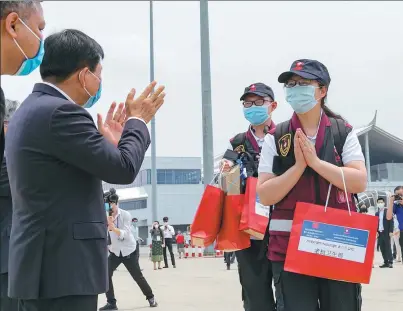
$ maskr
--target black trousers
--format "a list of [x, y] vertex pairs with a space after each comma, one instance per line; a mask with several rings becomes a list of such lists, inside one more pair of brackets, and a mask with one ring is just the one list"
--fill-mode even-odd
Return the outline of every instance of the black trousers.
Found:
[[361, 285], [357, 284], [337, 281], [313, 277], [284, 271], [284, 262], [272, 262], [273, 275], [276, 292], [277, 307], [277, 311], [361, 311], [362, 302], [361, 293]]
[[389, 233], [389, 232], [384, 231], [379, 233], [379, 239], [380, 247], [383, 259], [385, 264], [393, 264], [393, 258], [391, 246], [391, 239]]
[[[403, 230], [401, 230], [400, 232], [399, 243], [403, 254]], [[402, 259], [403, 261], [403, 258]]]
[[27, 300], [19, 300], [18, 311], [76, 311], [80, 310], [84, 311], [97, 311], [98, 295], [93, 295], [89, 296], [68, 296], [59, 298], [51, 299]]
[[165, 267], [168, 267], [167, 250], [168, 249], [170, 254], [172, 265], [175, 266], [175, 259], [173, 251], [172, 240], [172, 238], [165, 238], [165, 246], [163, 249], [163, 254]]
[[3, 273], [1, 274], [0, 275], [0, 311], [18, 311], [18, 300], [9, 298], [7, 293], [8, 291], [8, 273]]
[[235, 258], [235, 253], [233, 252], [225, 252], [224, 255], [224, 260], [228, 268], [229, 266], [230, 268], [230, 265], [234, 263], [236, 256]]
[[276, 310], [272, 284], [272, 272], [270, 262], [266, 257], [262, 258], [259, 258], [260, 253], [263, 242], [258, 240], [251, 240], [251, 247], [247, 249], [241, 250], [236, 252], [237, 259], [239, 266], [240, 281], [242, 288], [242, 294], [246, 311], [272, 311]]
[[152, 290], [142, 273], [139, 264], [138, 258], [139, 248], [135, 248], [137, 249], [131, 254], [125, 257], [121, 256], [117, 257], [114, 253], [110, 253], [108, 260], [109, 284], [109, 289], [106, 293], [108, 303], [115, 305], [116, 303], [112, 278], [114, 272], [121, 263], [123, 263], [131, 275], [134, 280], [138, 285], [143, 293], [146, 297], [146, 299], [150, 299], [154, 297]]

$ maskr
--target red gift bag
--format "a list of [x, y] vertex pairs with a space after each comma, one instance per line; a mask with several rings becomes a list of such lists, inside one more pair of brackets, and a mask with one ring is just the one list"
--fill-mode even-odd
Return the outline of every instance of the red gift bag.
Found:
[[[369, 284], [372, 270], [378, 221], [377, 217], [353, 212], [347, 211], [327, 207], [327, 201], [325, 207], [307, 203], [297, 202], [284, 269], [290, 272], [347, 282]], [[345, 194], [347, 199], [347, 190]], [[330, 194], [331, 184], [329, 188]]]
[[226, 195], [224, 203], [223, 220], [221, 228], [217, 237], [217, 242], [216, 249], [228, 252], [233, 251], [245, 249], [250, 247], [250, 239], [249, 235], [239, 230], [240, 221], [244, 200], [244, 195]]
[[215, 240], [220, 229], [222, 218], [224, 199], [224, 193], [221, 189], [211, 185], [208, 185], [205, 190], [202, 197], [194, 219], [190, 229], [190, 234], [194, 245], [204, 247], [211, 245]]
[[246, 188], [244, 204], [241, 217], [239, 229], [240, 230], [249, 234], [261, 240], [263, 240], [268, 223], [269, 219], [270, 211], [270, 207], [263, 206], [260, 202], [259, 198], [256, 192], [257, 182], [257, 178], [248, 178]]

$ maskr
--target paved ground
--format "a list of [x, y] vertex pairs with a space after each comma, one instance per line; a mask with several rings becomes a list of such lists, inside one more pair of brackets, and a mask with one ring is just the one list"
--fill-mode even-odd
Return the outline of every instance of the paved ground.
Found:
[[[154, 271], [151, 264], [146, 255], [147, 249], [143, 249], [140, 260], [144, 275], [153, 289], [158, 302], [160, 306], [154, 310], [165, 311], [221, 311], [225, 310], [236, 311], [243, 311], [240, 299], [240, 289], [236, 264], [231, 271], [226, 271], [222, 258], [217, 259], [209, 258], [178, 260], [177, 269], [166, 269], [158, 271]], [[403, 264], [399, 263], [392, 269], [374, 269], [371, 284], [363, 287], [363, 311], [378, 311], [382, 310], [393, 311], [403, 311]], [[114, 281], [119, 310], [133, 311], [138, 310], [148, 310], [148, 304], [141, 292], [122, 265], [114, 275]], [[102, 306], [105, 302], [105, 295], [99, 297], [99, 305]], [[378, 252], [377, 257], [378, 264], [380, 261], [380, 256]]]

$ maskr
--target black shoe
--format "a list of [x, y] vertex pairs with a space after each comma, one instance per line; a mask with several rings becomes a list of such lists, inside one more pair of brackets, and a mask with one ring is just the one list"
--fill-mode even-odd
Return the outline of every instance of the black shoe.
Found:
[[230, 270], [230, 266], [227, 266], [227, 270]]
[[158, 304], [155, 299], [156, 298], [152, 298], [148, 299], [150, 307], [157, 307], [158, 305]]
[[176, 265], [173, 265], [173, 268], [176, 268]]
[[163, 267], [164, 269], [169, 268], [169, 266], [165, 266]]
[[388, 268], [393, 268], [393, 264], [389, 263], [391, 264], [388, 264]]
[[118, 305], [114, 304], [107, 303], [104, 307], [100, 308], [99, 311], [110, 310], [118, 310], [117, 306]]
[[388, 268], [389, 266], [389, 264], [385, 263], [382, 265], [378, 267], [381, 268]]

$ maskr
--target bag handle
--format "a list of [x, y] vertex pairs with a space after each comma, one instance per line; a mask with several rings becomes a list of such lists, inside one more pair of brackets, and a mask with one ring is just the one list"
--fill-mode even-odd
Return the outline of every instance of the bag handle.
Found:
[[[345, 178], [344, 173], [342, 169], [342, 167], [339, 167], [342, 177], [343, 184], [344, 188], [345, 196], [347, 203], [349, 215], [351, 216], [351, 210], [347, 192]], [[327, 210], [328, 204], [330, 196], [332, 185], [333, 184], [329, 184], [329, 188], [328, 190], [327, 197], [325, 205], [325, 213]]]
[[[215, 176], [213, 178], [208, 185], [212, 185], [217, 177], [218, 176], [222, 174], [223, 172], [224, 166], [222, 166], [219, 172], [213, 175]], [[220, 181], [219, 184], [220, 186]]]

